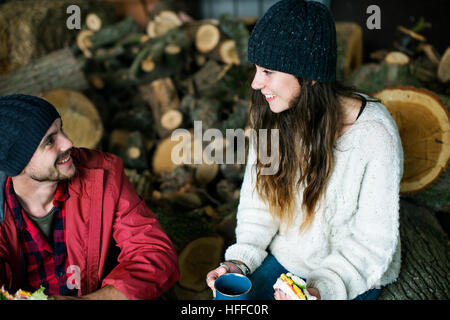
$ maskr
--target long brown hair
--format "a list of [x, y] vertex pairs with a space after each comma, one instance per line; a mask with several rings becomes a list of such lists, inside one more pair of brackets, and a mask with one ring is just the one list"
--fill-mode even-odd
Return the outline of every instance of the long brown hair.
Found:
[[[334, 165], [333, 148], [343, 126], [343, 116], [340, 97], [351, 97], [362, 100], [362, 97], [354, 93], [355, 89], [344, 85], [338, 82], [313, 84], [311, 80], [297, 79], [301, 87], [301, 92], [288, 109], [280, 113], [273, 113], [264, 97], [259, 90], [252, 90], [252, 103], [250, 109], [250, 124], [256, 135], [254, 140], [257, 157], [256, 168], [257, 172], [256, 189], [261, 198], [266, 200], [270, 212], [274, 218], [279, 218], [282, 223], [290, 224], [294, 218], [296, 205], [296, 193], [300, 188], [304, 188], [301, 206], [306, 214], [299, 231], [305, 230], [311, 225], [314, 215], [314, 211], [324, 193], [327, 182], [331, 175]], [[258, 143], [260, 129], [279, 129], [278, 159], [277, 170], [272, 175], [261, 174], [262, 169], [268, 166], [261, 161]], [[267, 140], [266, 146], [270, 145]]]

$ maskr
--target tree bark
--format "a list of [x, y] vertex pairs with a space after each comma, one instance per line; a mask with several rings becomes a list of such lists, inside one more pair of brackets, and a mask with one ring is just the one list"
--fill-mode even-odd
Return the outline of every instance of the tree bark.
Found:
[[380, 300], [400, 300], [411, 299], [415, 300], [434, 299], [450, 299], [450, 260], [449, 239], [447, 234], [443, 230], [437, 220], [433, 212], [410, 201], [401, 198], [400, 205], [400, 229], [402, 252], [402, 264], [399, 277], [397, 281], [385, 287], [379, 297]]
[[80, 91], [87, 89], [89, 85], [85, 78], [83, 71], [85, 60], [83, 57], [75, 58], [71, 50], [66, 48], [51, 53], [35, 60], [28, 64], [19, 68], [0, 78], [0, 95], [5, 95], [15, 93], [20, 93], [34, 95], [39, 95], [44, 92], [54, 89], [65, 88]]

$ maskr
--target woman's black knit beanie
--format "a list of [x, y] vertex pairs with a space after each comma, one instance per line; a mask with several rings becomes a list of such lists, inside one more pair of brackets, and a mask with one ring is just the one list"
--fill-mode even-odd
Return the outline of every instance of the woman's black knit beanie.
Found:
[[12, 177], [20, 174], [27, 165], [42, 139], [52, 124], [60, 115], [54, 106], [45, 100], [34, 96], [19, 94], [0, 96], [0, 170]]
[[270, 7], [263, 17], [258, 20], [250, 36], [248, 46], [248, 60], [257, 65], [269, 69], [291, 74], [301, 78], [323, 82], [333, 82], [336, 78], [337, 49], [335, 24], [331, 11], [324, 5], [314, 1], [292, 0], [282, 0]]

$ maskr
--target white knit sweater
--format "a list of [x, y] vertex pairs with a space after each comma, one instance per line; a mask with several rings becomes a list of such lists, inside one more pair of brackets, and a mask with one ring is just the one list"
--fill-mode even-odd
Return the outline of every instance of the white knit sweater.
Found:
[[[322, 299], [352, 299], [369, 289], [379, 287], [395, 281], [398, 276], [401, 262], [399, 228], [399, 191], [400, 181], [403, 174], [403, 152], [397, 126], [385, 106], [380, 103], [367, 101], [365, 109], [355, 123], [338, 139], [335, 149], [335, 167], [326, 189], [326, 199], [322, 205], [316, 209], [313, 222], [307, 232], [299, 234], [299, 228], [303, 218], [303, 211], [298, 207], [295, 221], [288, 229], [280, 226], [279, 221], [272, 218], [264, 201], [260, 198], [255, 190], [255, 155], [254, 148], [250, 147], [237, 214], [236, 242], [225, 251], [225, 259], [235, 259], [243, 261], [253, 272], [263, 262], [269, 250], [283, 266], [292, 273], [307, 279], [307, 285], [318, 289]], [[301, 203], [301, 189], [298, 194], [298, 203]]]

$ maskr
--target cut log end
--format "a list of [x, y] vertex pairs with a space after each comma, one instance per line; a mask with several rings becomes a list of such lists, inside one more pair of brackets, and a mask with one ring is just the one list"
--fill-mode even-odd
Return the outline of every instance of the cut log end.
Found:
[[164, 50], [165, 52], [166, 53], [170, 55], [175, 55], [180, 53], [181, 52], [181, 48], [179, 46], [175, 45], [170, 45], [166, 46]]
[[206, 24], [199, 27], [196, 33], [195, 39], [195, 43], [196, 47], [199, 52], [205, 53], [209, 52], [215, 48], [219, 42], [220, 38], [220, 33], [219, 29], [215, 26], [211, 24]]
[[389, 64], [398, 65], [404, 65], [410, 62], [410, 58], [405, 54], [401, 52], [397, 51], [393, 51], [389, 53], [388, 53], [385, 58], [385, 62]]
[[146, 58], [141, 61], [141, 69], [145, 72], [150, 72], [154, 70], [155, 68], [155, 62], [154, 62], [152, 57], [151, 56], [147, 56]]
[[166, 129], [169, 130], [173, 130], [179, 127], [181, 124], [183, 120], [183, 116], [181, 112], [177, 110], [173, 109], [175, 110], [169, 110], [162, 115], [161, 120], [161, 126]]
[[148, 35], [152, 38], [159, 37], [165, 34], [170, 30], [179, 26], [183, 23], [176, 13], [168, 10], [160, 12], [153, 20], [148, 23], [146, 31]]
[[127, 150], [127, 154], [130, 159], [136, 159], [140, 157], [141, 153], [140, 149], [137, 147], [131, 147]]
[[157, 146], [156, 150], [153, 155], [152, 165], [154, 174], [161, 175], [165, 173], [170, 173], [179, 165], [172, 161], [172, 151], [180, 142], [177, 140], [173, 141], [170, 136], [161, 141]]
[[98, 31], [101, 29], [102, 25], [102, 21], [100, 17], [97, 14], [93, 13], [89, 13], [86, 18], [86, 24], [89, 29], [93, 31]]
[[95, 148], [99, 143], [103, 133], [103, 126], [98, 111], [92, 102], [84, 95], [80, 92], [72, 90], [62, 89], [57, 89], [44, 93], [43, 98], [53, 104], [57, 109], [61, 116], [64, 125], [64, 129], [68, 136], [73, 142], [75, 147]]
[[415, 193], [423, 190], [430, 186], [448, 166], [450, 155], [450, 127], [449, 116], [447, 108], [438, 97], [431, 92], [425, 89], [419, 89], [412, 87], [397, 87], [390, 88], [374, 93], [375, 97], [381, 99], [388, 109], [396, 122], [402, 142], [404, 154], [404, 172], [400, 188], [401, 193]]
[[219, 47], [219, 53], [221, 58], [224, 63], [229, 64], [233, 64], [240, 65], [240, 61], [235, 41], [231, 39], [227, 39], [227, 40], [222, 41]]

